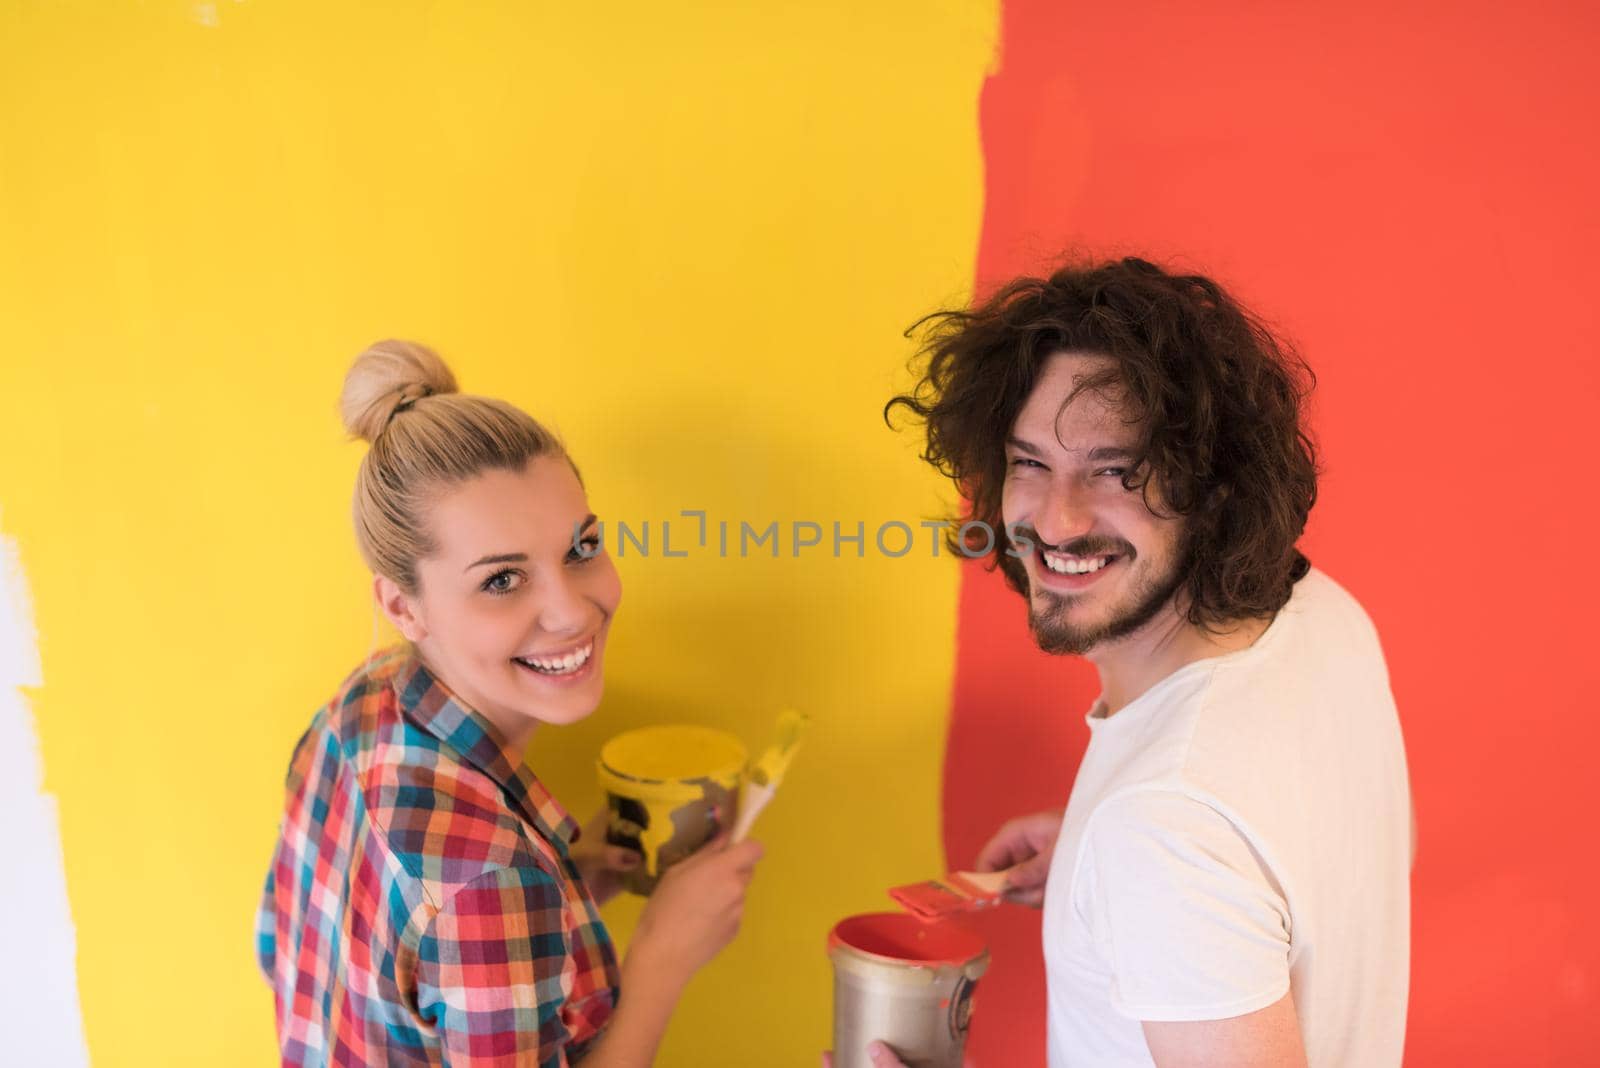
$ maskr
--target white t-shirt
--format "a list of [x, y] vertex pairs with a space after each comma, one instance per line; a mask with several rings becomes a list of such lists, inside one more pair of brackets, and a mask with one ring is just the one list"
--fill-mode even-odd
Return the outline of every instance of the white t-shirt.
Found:
[[1410, 800], [1401, 732], [1376, 631], [1359, 604], [1328, 577], [1313, 569], [1259, 639], [1247, 650], [1186, 665], [1108, 719], [1099, 700], [1089, 714], [1091, 740], [1074, 783], [1047, 885], [1043, 931], [1049, 987], [1049, 1061], [1051, 1068], [1153, 1065], [1139, 1021], [1193, 1021], [1235, 1017], [1269, 1006], [1292, 989], [1311, 1068], [1383, 1068], [1401, 1063], [1408, 986], [1409, 938]]

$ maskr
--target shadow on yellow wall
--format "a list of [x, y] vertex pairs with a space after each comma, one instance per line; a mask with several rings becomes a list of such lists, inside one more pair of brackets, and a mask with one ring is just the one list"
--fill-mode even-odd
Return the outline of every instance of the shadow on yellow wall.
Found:
[[[882, 887], [938, 871], [938, 775], [949, 691], [956, 571], [919, 530], [914, 552], [889, 559], [871, 543], [878, 524], [934, 516], [940, 489], [877, 415], [906, 355], [899, 329], [969, 285], [982, 199], [976, 96], [993, 47], [994, 4], [771, 5], [537, 10], [523, 3], [356, 5], [212, 3], [8, 5], [0, 14], [0, 360], [0, 506], [34, 594], [44, 685], [31, 695], [61, 821], [86, 1036], [96, 1065], [273, 1064], [270, 995], [251, 964], [251, 924], [292, 742], [372, 639], [367, 583], [349, 533], [348, 495], [361, 447], [343, 443], [332, 406], [349, 359], [376, 336], [413, 336], [439, 347], [469, 391], [508, 397], [564, 433], [603, 516], [651, 526], [701, 508], [712, 523], [819, 522], [824, 544], [800, 555], [720, 557], [715, 541], [683, 558], [627, 556], [606, 701], [591, 721], [537, 738], [530, 762], [580, 816], [601, 803], [592, 763], [604, 737], [637, 724], [693, 720], [761, 742], [777, 708], [794, 705], [814, 717], [806, 749], [757, 832], [770, 847], [739, 943], [696, 981], [665, 1043], [662, 1065], [808, 1064], [827, 1037], [829, 982], [822, 938], [837, 917], [883, 904]], [[833, 557], [833, 522], [867, 524], [866, 558]], [[625, 941], [638, 905], [623, 901], [607, 917]]]

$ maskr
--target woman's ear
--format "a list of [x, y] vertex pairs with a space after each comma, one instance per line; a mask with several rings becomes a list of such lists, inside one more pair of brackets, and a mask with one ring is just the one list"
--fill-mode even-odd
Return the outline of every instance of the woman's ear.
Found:
[[381, 575], [374, 577], [374, 597], [384, 613], [407, 640], [415, 643], [427, 638], [427, 629], [421, 618], [414, 601], [393, 581]]

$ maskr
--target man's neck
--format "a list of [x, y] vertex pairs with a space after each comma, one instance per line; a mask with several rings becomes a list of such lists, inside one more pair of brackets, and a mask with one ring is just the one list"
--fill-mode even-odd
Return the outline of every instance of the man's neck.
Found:
[[1233, 623], [1218, 633], [1189, 622], [1174, 605], [1170, 604], [1155, 619], [1135, 633], [1117, 641], [1097, 646], [1084, 655], [1096, 666], [1101, 682], [1105, 716], [1109, 717], [1137, 699], [1159, 682], [1190, 663], [1239, 651], [1251, 646], [1270, 625], [1271, 620], [1244, 620]]

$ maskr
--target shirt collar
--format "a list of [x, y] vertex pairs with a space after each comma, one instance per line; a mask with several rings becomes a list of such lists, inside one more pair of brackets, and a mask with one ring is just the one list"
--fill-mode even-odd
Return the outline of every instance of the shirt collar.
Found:
[[563, 849], [578, 838], [578, 824], [524, 763], [521, 753], [507, 746], [494, 726], [453, 694], [424, 664], [413, 644], [405, 642], [392, 680], [403, 714], [466, 762], [492, 778], [545, 837]]

